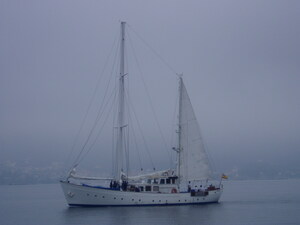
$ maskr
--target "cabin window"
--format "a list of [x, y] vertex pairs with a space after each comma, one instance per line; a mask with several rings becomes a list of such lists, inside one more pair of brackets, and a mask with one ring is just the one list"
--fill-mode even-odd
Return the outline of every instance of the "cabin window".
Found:
[[171, 182], [170, 178], [167, 178], [166, 180], [166, 184], [170, 184]]
[[149, 184], [151, 184], [151, 179], [148, 179], [147, 182]]
[[175, 184], [175, 178], [172, 178], [171, 180], [172, 184]]
[[158, 192], [159, 190], [159, 186], [153, 186], [153, 191]]
[[151, 191], [151, 186], [146, 186], [145, 189], [145, 191]]
[[161, 179], [160, 182], [160, 184], [165, 184], [165, 179]]
[[153, 182], [154, 184], [158, 184], [158, 183], [157, 179], [154, 179]]
[[144, 187], [143, 186], [139, 186], [140, 191], [143, 192], [144, 191]]

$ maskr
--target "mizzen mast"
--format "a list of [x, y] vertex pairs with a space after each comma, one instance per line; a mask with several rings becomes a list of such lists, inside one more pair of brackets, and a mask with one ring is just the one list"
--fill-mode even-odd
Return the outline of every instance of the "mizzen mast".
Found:
[[181, 178], [182, 174], [181, 173], [181, 169], [180, 171], [182, 160], [182, 151], [181, 134], [181, 129], [182, 117], [181, 119], [182, 109], [182, 77], [180, 74], [179, 79], [179, 102], [178, 119], [178, 129], [177, 134], [178, 132], [178, 138], [177, 159], [177, 175], [180, 183], [182, 179]]

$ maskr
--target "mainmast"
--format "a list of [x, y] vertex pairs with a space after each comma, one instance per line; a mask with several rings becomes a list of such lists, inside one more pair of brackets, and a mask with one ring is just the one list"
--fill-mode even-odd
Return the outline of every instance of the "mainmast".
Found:
[[121, 22], [121, 36], [120, 57], [120, 64], [119, 85], [119, 93], [118, 97], [119, 101], [118, 112], [118, 127], [117, 125], [118, 132], [117, 136], [116, 153], [116, 165], [115, 180], [119, 181], [121, 178], [121, 174], [123, 170], [123, 147], [124, 127], [124, 119], [125, 103], [124, 99], [125, 95], [124, 78], [125, 74], [124, 69], [125, 71], [124, 62], [125, 40], [125, 26], [126, 22]]

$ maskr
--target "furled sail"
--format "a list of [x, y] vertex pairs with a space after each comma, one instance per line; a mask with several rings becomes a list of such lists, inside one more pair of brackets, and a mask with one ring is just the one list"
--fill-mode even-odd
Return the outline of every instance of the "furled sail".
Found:
[[179, 124], [180, 134], [179, 138], [180, 148], [180, 157], [179, 162], [180, 180], [184, 183], [190, 181], [201, 180], [205, 180], [211, 177], [211, 169], [207, 154], [206, 153], [201, 135], [199, 125], [196, 118], [191, 102], [184, 84], [182, 78], [180, 78], [180, 95], [179, 118]]

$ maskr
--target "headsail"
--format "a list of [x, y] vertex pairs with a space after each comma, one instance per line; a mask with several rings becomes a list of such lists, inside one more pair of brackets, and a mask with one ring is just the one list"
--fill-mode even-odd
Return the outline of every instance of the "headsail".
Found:
[[180, 95], [179, 118], [179, 126], [180, 132], [179, 139], [180, 147], [179, 145], [180, 156], [179, 163], [180, 179], [183, 183], [188, 181], [199, 180], [204, 180], [211, 177], [211, 169], [207, 154], [206, 153], [201, 135], [199, 125], [196, 118], [191, 102], [184, 84], [182, 79], [180, 76]]

